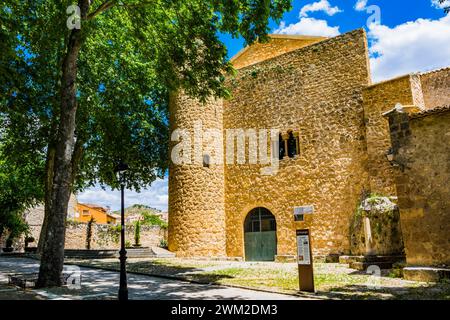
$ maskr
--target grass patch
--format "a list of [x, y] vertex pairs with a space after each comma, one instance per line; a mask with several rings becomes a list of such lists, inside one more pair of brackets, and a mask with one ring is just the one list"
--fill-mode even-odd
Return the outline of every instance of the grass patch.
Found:
[[[262, 289], [285, 293], [298, 293], [298, 272], [296, 264], [229, 262], [231, 261], [211, 261], [175, 258], [165, 258], [163, 259], [131, 259], [127, 261], [127, 271], [153, 275], [175, 276], [179, 278], [205, 283], [238, 286], [257, 289]], [[314, 267], [315, 288], [319, 296], [324, 298], [339, 299], [431, 299], [450, 300], [450, 284], [446, 282], [435, 284], [429, 284], [407, 281], [397, 278], [393, 278], [394, 274], [386, 272], [383, 277], [376, 277], [347, 268], [345, 265], [316, 263]], [[119, 262], [116, 258], [107, 260], [86, 260], [70, 261], [79, 265], [101, 267], [119, 271]]]

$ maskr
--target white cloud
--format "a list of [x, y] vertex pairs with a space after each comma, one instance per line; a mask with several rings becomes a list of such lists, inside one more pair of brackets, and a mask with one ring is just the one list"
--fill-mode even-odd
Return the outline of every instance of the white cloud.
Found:
[[327, 15], [332, 16], [338, 13], [343, 11], [336, 6], [332, 7], [329, 2], [328, 0], [320, 0], [320, 1], [308, 4], [303, 7], [300, 12], [300, 17], [307, 17], [309, 12], [315, 12], [322, 11], [326, 13]]
[[[125, 206], [128, 207], [134, 204], [143, 204], [163, 211], [167, 211], [168, 205], [168, 178], [155, 180], [153, 183], [148, 189], [141, 190], [140, 194], [134, 191], [125, 190]], [[91, 188], [77, 195], [78, 201], [84, 203], [95, 203], [104, 206], [108, 206], [113, 210], [120, 210], [120, 191], [113, 191], [109, 188], [102, 190], [99, 186], [94, 188]]]
[[308, 17], [308, 13], [322, 11], [331, 16], [342, 11], [336, 6], [333, 8], [327, 0], [320, 0], [320, 1], [308, 4], [301, 8], [299, 15], [299, 21], [296, 23], [292, 23], [288, 25], [283, 21], [281, 22], [279, 26], [274, 32], [276, 34], [302, 35], [332, 37], [340, 35], [339, 26], [334, 27], [328, 25], [328, 21], [325, 20]]
[[439, 0], [431, 0], [432, 4], [432, 6], [438, 9], [442, 9], [448, 7], [450, 7], [450, 0], [447, 0], [441, 3], [440, 2]]
[[354, 9], [358, 11], [362, 11], [366, 10], [368, 0], [358, 0], [356, 4], [355, 5]]
[[273, 33], [280, 34], [285, 34], [294, 35], [296, 34], [301, 35], [320, 36], [331, 37], [336, 36], [340, 34], [339, 28], [338, 26], [334, 27], [329, 26], [327, 20], [320, 20], [313, 18], [301, 18], [299, 22], [292, 24], [287, 25], [282, 21], [280, 25]]
[[450, 62], [450, 14], [438, 20], [420, 19], [402, 24], [392, 28], [384, 25], [380, 25], [372, 24], [369, 28], [369, 33], [371, 60], [371, 65], [373, 80], [378, 81], [413, 72], [422, 71], [449, 66]]

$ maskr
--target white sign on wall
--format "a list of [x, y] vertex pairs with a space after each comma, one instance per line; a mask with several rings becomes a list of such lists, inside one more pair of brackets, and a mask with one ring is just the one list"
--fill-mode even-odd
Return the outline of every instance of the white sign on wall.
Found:
[[314, 207], [313, 205], [310, 205], [306, 206], [300, 206], [294, 207], [294, 215], [311, 214], [314, 212]]
[[307, 235], [297, 235], [298, 256], [298, 264], [301, 265], [310, 265], [311, 263], [310, 251], [309, 247], [309, 236]]

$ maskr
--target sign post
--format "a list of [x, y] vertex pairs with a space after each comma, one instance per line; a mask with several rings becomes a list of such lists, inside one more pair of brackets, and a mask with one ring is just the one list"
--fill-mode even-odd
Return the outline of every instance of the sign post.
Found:
[[311, 246], [310, 238], [310, 234], [308, 229], [296, 230], [297, 244], [297, 256], [299, 276], [299, 287], [300, 291], [315, 292], [314, 288], [313, 267], [313, 260]]

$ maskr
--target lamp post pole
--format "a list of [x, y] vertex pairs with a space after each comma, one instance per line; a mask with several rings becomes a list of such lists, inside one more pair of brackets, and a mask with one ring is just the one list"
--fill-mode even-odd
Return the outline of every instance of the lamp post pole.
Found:
[[120, 263], [120, 285], [119, 289], [118, 296], [119, 301], [127, 301], [128, 299], [127, 279], [126, 270], [126, 264], [127, 256], [126, 258], [125, 239], [125, 228], [124, 205], [124, 184], [125, 183], [121, 182], [121, 238]]

